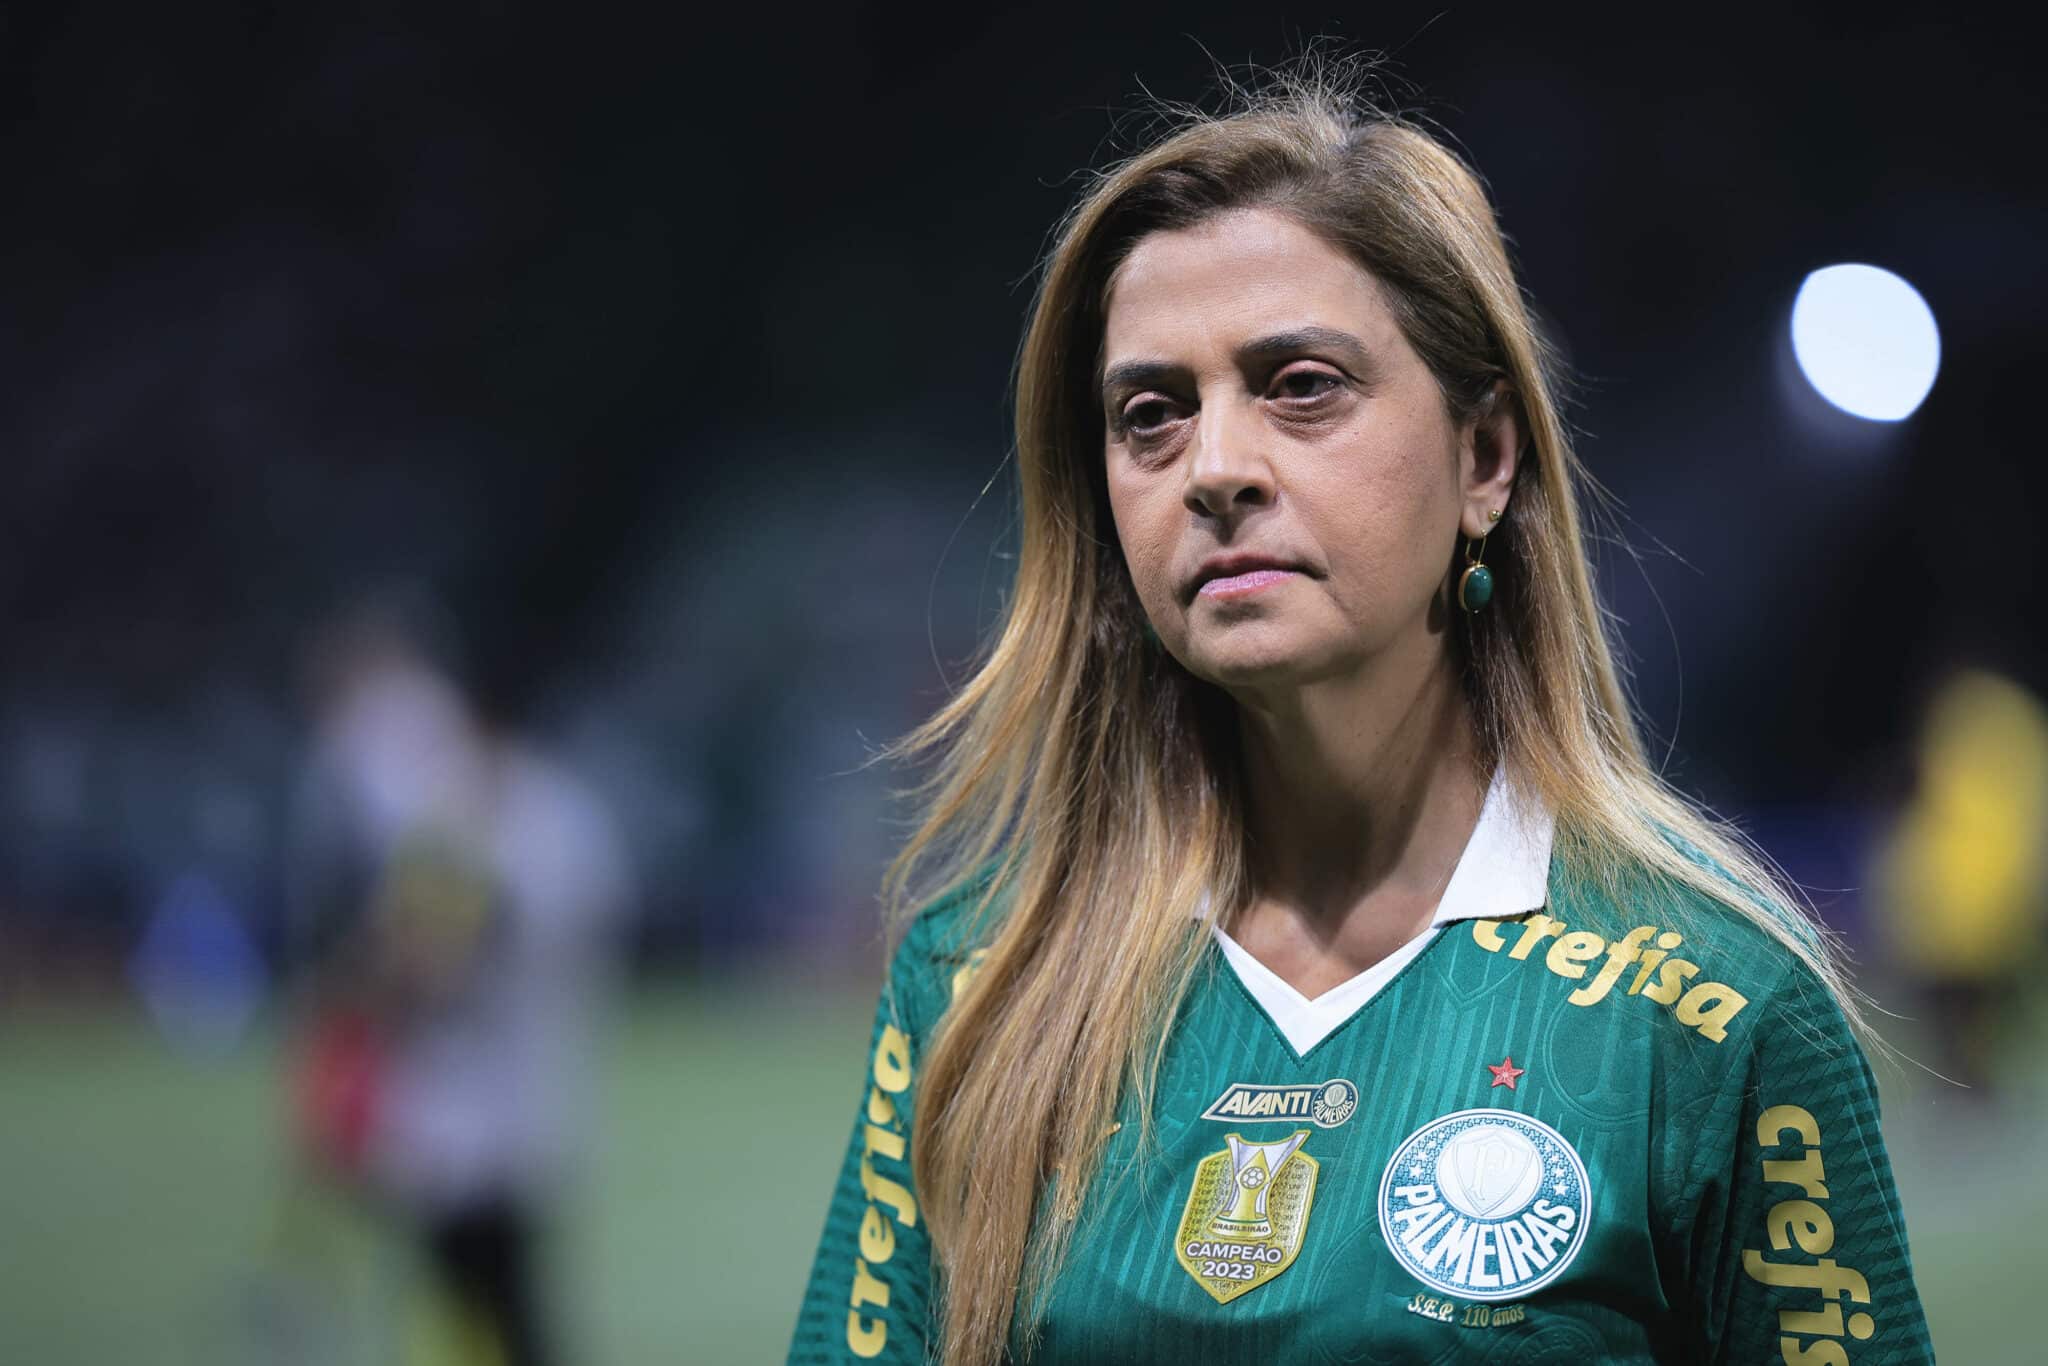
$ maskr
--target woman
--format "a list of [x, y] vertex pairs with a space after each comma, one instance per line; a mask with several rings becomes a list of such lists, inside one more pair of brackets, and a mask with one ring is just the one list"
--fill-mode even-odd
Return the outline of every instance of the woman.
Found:
[[1600, 626], [1548, 351], [1531, 323], [1481, 184], [1449, 150], [1407, 123], [1362, 109], [1349, 76], [1286, 75], [1230, 118], [1199, 117], [1100, 180], [1065, 222], [1042, 279], [1016, 377], [1023, 536], [1007, 619], [971, 683], [897, 752], [940, 752], [923, 823], [889, 874], [907, 922], [880, 1008], [858, 1115], [789, 1359], [1164, 1363], [1454, 1360], [1920, 1361], [1930, 1356], [1852, 1002], [1818, 932], [1753, 853], [1667, 787], [1646, 762]]

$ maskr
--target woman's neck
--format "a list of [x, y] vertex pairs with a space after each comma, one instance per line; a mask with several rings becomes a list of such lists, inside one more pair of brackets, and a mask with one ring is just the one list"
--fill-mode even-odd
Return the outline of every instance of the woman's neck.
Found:
[[1475, 736], [1469, 708], [1439, 637], [1430, 637], [1427, 651], [1380, 656], [1360, 673], [1288, 690], [1240, 697], [1240, 741], [1246, 782], [1254, 901], [1238, 924], [1238, 938], [1321, 948], [1337, 955], [1327, 971], [1361, 970], [1426, 926], [1478, 819], [1487, 784], [1475, 765]]

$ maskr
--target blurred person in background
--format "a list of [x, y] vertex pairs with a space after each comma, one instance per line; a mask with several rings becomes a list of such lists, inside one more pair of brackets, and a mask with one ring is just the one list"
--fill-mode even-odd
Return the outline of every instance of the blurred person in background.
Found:
[[595, 1099], [588, 1085], [596, 1012], [613, 973], [617, 931], [633, 894], [613, 820], [595, 795], [564, 768], [472, 702], [428, 660], [412, 632], [391, 614], [370, 609], [328, 627], [310, 652], [317, 731], [295, 814], [295, 936], [310, 963], [309, 1014], [296, 1090], [303, 1148], [314, 1167], [365, 1197], [423, 1251], [453, 1312], [453, 1347], [430, 1349], [477, 1366], [538, 1366], [561, 1359], [557, 1315], [550, 1310], [545, 1236], [588, 1130]]
[[1382, 115], [1346, 73], [1310, 65], [1220, 117], [1188, 110], [1165, 135], [1092, 181], [1048, 252], [1015, 374], [1021, 514], [1014, 592], [973, 679], [892, 753], [940, 757], [886, 889], [901, 934], [877, 1010], [847, 1146], [789, 1351], [789, 1361], [1171, 1363], [1470, 1360], [1924, 1362], [1933, 1359], [1852, 996], [1805, 904], [1752, 849], [1652, 768], [1614, 666], [1578, 514], [1582, 478], [1557, 407], [1558, 359], [1531, 317], [1482, 181], [1416, 122]]
[[1999, 672], [1967, 665], [1950, 669], [1933, 690], [1918, 737], [1915, 787], [1877, 857], [1872, 880], [1874, 907], [1892, 965], [1922, 995], [1943, 1075], [1968, 1087], [1967, 1098], [1992, 1101], [2000, 1054], [2020, 1022], [2027, 985], [2040, 980], [2048, 897], [2048, 710], [2027, 688]]

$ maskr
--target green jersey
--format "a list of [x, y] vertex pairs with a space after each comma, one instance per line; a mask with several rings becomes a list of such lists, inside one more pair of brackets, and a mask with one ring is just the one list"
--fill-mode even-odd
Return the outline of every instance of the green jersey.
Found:
[[[1518, 800], [1499, 774], [1430, 930], [1356, 979], [1308, 1001], [1218, 930], [1176, 1021], [1158, 1075], [1149, 1142], [1128, 1097], [1032, 1343], [1018, 1323], [1011, 1356], [1055, 1363], [1594, 1361], [1931, 1362], [1869, 1068], [1832, 997], [1798, 958], [1749, 922], [1710, 904], [1616, 907], [1553, 884], [1548, 813]], [[923, 914], [896, 954], [874, 1032], [851, 1138], [788, 1360], [924, 1362], [934, 1340], [930, 1247], [911, 1176], [909, 1139], [922, 1046], [974, 963], [958, 897]]]

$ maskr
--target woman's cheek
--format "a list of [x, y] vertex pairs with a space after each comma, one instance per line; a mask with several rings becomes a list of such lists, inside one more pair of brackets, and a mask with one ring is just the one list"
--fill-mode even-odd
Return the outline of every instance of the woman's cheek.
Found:
[[1146, 524], [1133, 529], [1135, 534], [1125, 539], [1127, 563], [1140, 597], [1155, 613], [1171, 605], [1173, 598], [1173, 586], [1171, 582], [1172, 546], [1170, 538]]

